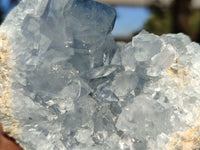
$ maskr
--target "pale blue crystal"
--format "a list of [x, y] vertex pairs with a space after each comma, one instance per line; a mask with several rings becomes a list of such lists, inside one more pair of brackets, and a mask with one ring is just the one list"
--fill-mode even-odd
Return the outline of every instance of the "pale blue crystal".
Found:
[[[3, 54], [6, 47], [12, 46], [10, 59], [5, 59], [11, 69], [10, 77], [6, 81], [9, 85], [9, 92], [13, 105], [7, 108], [12, 108], [14, 121], [18, 123], [14, 131], [21, 131], [15, 138], [24, 149], [31, 150], [163, 150], [166, 145], [174, 150], [184, 146], [185, 133], [189, 130], [199, 128], [200, 90], [199, 86], [200, 62], [200, 45], [190, 41], [189, 37], [181, 33], [177, 34], [169, 34], [158, 36], [144, 31], [133, 37], [131, 43], [115, 42], [111, 34], [116, 16], [115, 10], [108, 6], [89, 0], [23, 0], [7, 17], [1, 27], [0, 32], [4, 32], [9, 38], [10, 46], [5, 37], [0, 37], [0, 47]], [[1, 109], [0, 114], [0, 122], [6, 127], [14, 122], [6, 114]], [[198, 140], [200, 135], [198, 130], [190, 139], [196, 139], [193, 148], [199, 149]], [[0, 82], [0, 93], [3, 94], [2, 78]], [[176, 144], [170, 143], [171, 138], [177, 140]], [[4, 76], [5, 69], [0, 67], [1, 72]]]

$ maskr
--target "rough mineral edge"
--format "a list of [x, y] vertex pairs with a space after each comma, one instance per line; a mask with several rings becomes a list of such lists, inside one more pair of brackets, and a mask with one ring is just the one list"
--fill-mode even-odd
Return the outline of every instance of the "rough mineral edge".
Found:
[[199, 148], [200, 146], [200, 134], [199, 136], [200, 131], [200, 127], [198, 126], [197, 126], [182, 132], [178, 132], [174, 135], [175, 137], [170, 139], [170, 145], [169, 150], [176, 150], [180, 149], [185, 150], [195, 150]]
[[4, 130], [8, 135], [12, 137], [16, 137], [19, 136], [20, 132], [19, 128], [19, 123], [15, 117], [14, 115], [12, 105], [13, 107], [12, 99], [10, 95], [10, 78], [9, 76], [12, 70], [12, 62], [11, 64], [12, 58], [11, 60], [12, 47], [9, 42], [9, 39], [7, 35], [4, 31], [0, 31], [0, 92], [0, 120], [3, 125], [4, 129]]
[[[165, 145], [165, 149], [168, 150], [180, 150], [178, 149], [185, 150], [195, 150], [200, 148], [200, 106], [197, 106], [193, 108], [193, 113], [196, 113], [198, 117], [196, 121], [193, 120], [192, 124], [191, 126], [186, 128], [182, 131], [178, 131], [170, 135], [169, 141], [170, 142]], [[196, 80], [200, 78], [199, 73], [196, 74], [196, 73], [190, 71], [188, 67], [179, 67], [179, 62], [178, 58], [177, 58], [175, 63], [172, 65], [167, 69], [168, 77], [169, 82], [173, 82], [179, 89], [184, 88], [186, 85], [191, 84], [194, 86], [199, 85], [200, 85], [200, 80]]]

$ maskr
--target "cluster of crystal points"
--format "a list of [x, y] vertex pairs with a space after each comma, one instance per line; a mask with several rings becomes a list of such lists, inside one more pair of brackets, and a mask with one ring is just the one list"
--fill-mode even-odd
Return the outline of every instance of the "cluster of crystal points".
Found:
[[[166, 150], [177, 150], [184, 149], [191, 150], [200, 148], [200, 46], [192, 41], [186, 36], [182, 34], [171, 34], [160, 36], [150, 34], [144, 31], [135, 36], [130, 43], [116, 43], [110, 33], [115, 20], [115, 12], [112, 8], [90, 0], [22, 0], [20, 4], [9, 14], [0, 29], [1, 32], [5, 32], [9, 38], [12, 48], [9, 65], [12, 65], [12, 72], [9, 79], [10, 85], [9, 93], [13, 104], [12, 109], [14, 117], [18, 122], [17, 129], [11, 129], [10, 133], [18, 131], [18, 135], [14, 137], [25, 150]], [[12, 121], [1, 114], [1, 122], [5, 125]], [[5, 70], [1, 69], [1, 73]]]

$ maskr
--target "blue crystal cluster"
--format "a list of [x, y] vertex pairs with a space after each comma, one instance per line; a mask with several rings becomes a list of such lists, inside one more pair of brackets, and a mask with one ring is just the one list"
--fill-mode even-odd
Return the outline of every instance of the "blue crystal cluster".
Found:
[[[144, 31], [134, 37], [130, 43], [116, 43], [110, 33], [114, 25], [116, 14], [114, 9], [94, 1], [86, 0], [23, 0], [7, 17], [0, 29], [1, 32], [6, 32], [12, 46], [12, 53], [11, 57], [12, 71], [10, 77], [10, 95], [12, 99], [14, 115], [19, 124], [16, 130], [20, 131], [18, 136], [14, 137], [24, 149], [31, 150], [126, 150], [163, 150], [168, 146], [174, 150], [184, 146], [184, 139], [196, 139], [197, 143], [191, 140], [189, 146], [198, 147], [199, 130], [194, 130], [194, 135], [186, 136], [185, 132], [199, 126], [198, 117], [200, 113], [197, 109], [200, 105], [199, 98], [199, 64], [200, 48], [198, 44], [192, 43], [188, 37], [182, 34], [171, 34], [159, 36], [148, 33]], [[176, 134], [179, 130], [180, 134]]]

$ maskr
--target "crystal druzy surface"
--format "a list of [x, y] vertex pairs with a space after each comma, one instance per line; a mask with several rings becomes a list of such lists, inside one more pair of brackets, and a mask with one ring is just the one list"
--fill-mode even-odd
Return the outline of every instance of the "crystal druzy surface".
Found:
[[88, 0], [22, 0], [18, 6], [9, 14], [0, 28], [0, 95], [0, 121], [9, 135], [15, 138], [20, 145], [26, 150], [166, 150], [191, 150], [200, 148], [200, 52], [200, 47], [197, 43], [191, 42], [189, 38], [182, 34], [170, 34], [159, 36], [148, 33], [144, 31], [135, 36], [130, 43], [116, 43], [110, 33], [113, 27], [116, 15], [114, 9], [99, 3]]

